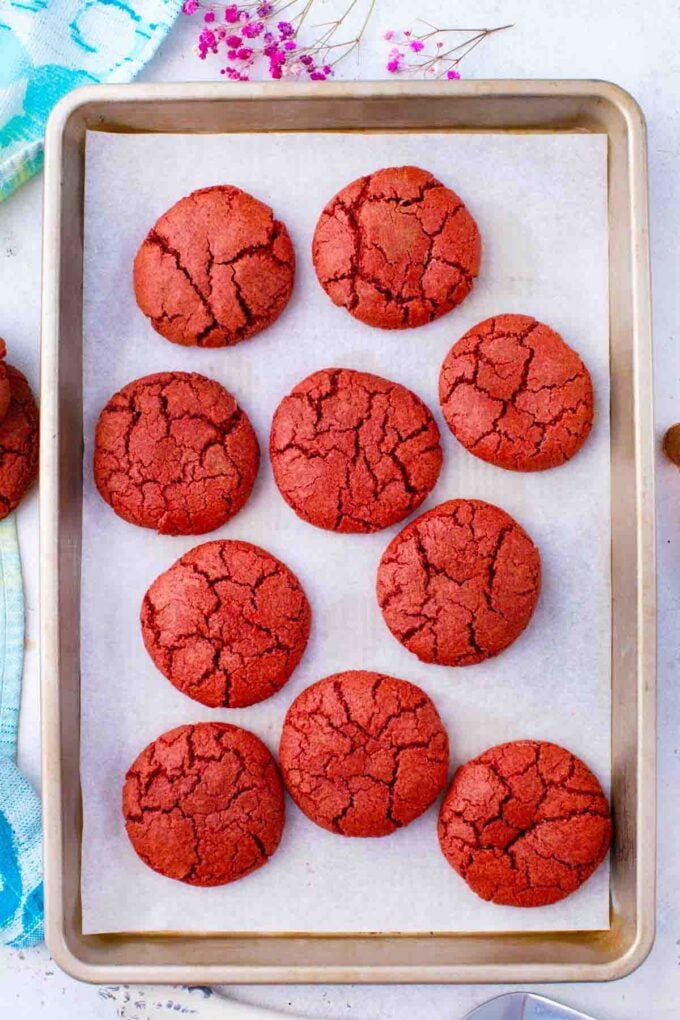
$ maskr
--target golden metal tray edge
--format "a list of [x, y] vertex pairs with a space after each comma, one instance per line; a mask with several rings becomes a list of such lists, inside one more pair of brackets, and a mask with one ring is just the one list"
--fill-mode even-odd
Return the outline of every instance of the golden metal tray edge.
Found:
[[[619, 87], [605, 82], [500, 80], [457, 83], [413, 82], [283, 84], [279, 83], [94, 86], [75, 90], [57, 105], [48, 124], [45, 149], [40, 472], [41, 652], [46, 921], [47, 943], [57, 963], [73, 977], [91, 982], [236, 983], [411, 983], [609, 980], [626, 975], [642, 962], [653, 944], [655, 901], [655, 597], [654, 468], [646, 142], [644, 119], [635, 101]], [[95, 130], [186, 132], [317, 130], [597, 131], [608, 135], [610, 252], [610, 349], [612, 384], [612, 802], [616, 820], [611, 877], [611, 928], [599, 932], [478, 934], [208, 935], [151, 934], [83, 935], [80, 904], [79, 643], [80, 526], [82, 483], [82, 251], [85, 132]]]

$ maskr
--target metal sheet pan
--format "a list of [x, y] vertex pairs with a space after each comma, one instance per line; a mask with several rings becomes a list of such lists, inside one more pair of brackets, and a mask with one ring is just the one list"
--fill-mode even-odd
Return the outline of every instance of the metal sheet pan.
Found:
[[[655, 590], [653, 428], [645, 125], [634, 99], [613, 84], [584, 81], [477, 81], [450, 85], [435, 82], [329, 83], [320, 87], [274, 84], [97, 86], [76, 90], [60, 103], [49, 120], [46, 143], [43, 272], [41, 472], [41, 643], [46, 918], [47, 942], [58, 964], [78, 979], [102, 982], [233, 983], [302, 982], [520, 982], [613, 979], [630, 972], [644, 959], [653, 942], [655, 882]], [[612, 855], [610, 930], [600, 932], [415, 935], [388, 933], [332, 936], [298, 932], [284, 935], [83, 935], [80, 910], [79, 642], [82, 475], [82, 295], [84, 154], [87, 129], [132, 132], [191, 132], [308, 130], [595, 131], [608, 134], [609, 169], [612, 522], [612, 803], [616, 824]]]

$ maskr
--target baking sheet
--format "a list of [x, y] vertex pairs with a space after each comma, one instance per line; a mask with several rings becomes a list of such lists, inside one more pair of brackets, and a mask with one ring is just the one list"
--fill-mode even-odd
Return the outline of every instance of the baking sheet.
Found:
[[[452, 768], [497, 742], [528, 737], [561, 742], [588, 762], [608, 789], [610, 764], [610, 530], [606, 136], [602, 135], [400, 134], [125, 135], [89, 132], [86, 155], [84, 315], [85, 430], [81, 640], [83, 832], [82, 904], [84, 932], [148, 931], [323, 932], [418, 932], [601, 929], [609, 926], [609, 877], [606, 865], [576, 894], [553, 906], [525, 911], [485, 904], [447, 866], [436, 841], [436, 809], [386, 839], [350, 840], [326, 832], [311, 824], [290, 801], [282, 846], [268, 865], [234, 885], [201, 890], [167, 880], [144, 867], [127, 842], [120, 812], [120, 791], [126, 769], [142, 747], [165, 730], [182, 723], [213, 719], [235, 722], [256, 732], [275, 753], [282, 720], [291, 701], [306, 685], [337, 670], [367, 667], [419, 683], [434, 699], [451, 737]], [[381, 553], [401, 525], [374, 535], [338, 536], [312, 528], [293, 515], [276, 490], [266, 454], [250, 502], [227, 526], [203, 537], [161, 537], [118, 519], [97, 495], [91, 476], [92, 439], [99, 410], [115, 390], [142, 374], [170, 369], [199, 371], [222, 382], [247, 410], [265, 453], [271, 416], [281, 397], [309, 372], [332, 365], [376, 372], [413, 388], [438, 416], [446, 458], [440, 481], [422, 510], [446, 499], [469, 496], [496, 502], [522, 522], [541, 549], [545, 586], [527, 632], [501, 656], [476, 666], [454, 669], [422, 664], [390, 637], [374, 596], [375, 570]], [[304, 585], [314, 611], [312, 638], [298, 669], [284, 689], [265, 703], [240, 710], [209, 710], [179, 693], [158, 673], [144, 650], [137, 617], [148, 584], [187, 549], [218, 536], [260, 543], [291, 566]], [[385, 332], [370, 329], [332, 305], [315, 280], [309, 250], [315, 220], [326, 200], [348, 181], [384, 165], [421, 164], [460, 193], [479, 223], [484, 245], [481, 275], [471, 296], [453, 313], [417, 331]], [[136, 307], [130, 278], [134, 254], [146, 231], [168, 206], [195, 187], [234, 183], [270, 203], [289, 228], [298, 256], [298, 279], [290, 305], [274, 327], [250, 341], [226, 350], [182, 349], [156, 335]], [[467, 454], [445, 428], [436, 402], [439, 367], [451, 344], [475, 322], [499, 312], [526, 312], [553, 325], [580, 352], [592, 372], [597, 402], [596, 428], [578, 458], [557, 470], [529, 475], [504, 472]]]

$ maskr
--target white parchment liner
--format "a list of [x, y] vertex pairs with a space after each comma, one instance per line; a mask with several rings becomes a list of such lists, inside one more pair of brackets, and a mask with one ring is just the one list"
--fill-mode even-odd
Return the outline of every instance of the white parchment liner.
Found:
[[[143, 746], [170, 727], [201, 720], [226, 720], [254, 730], [275, 753], [284, 712], [299, 691], [321, 677], [346, 668], [376, 669], [418, 683], [433, 697], [451, 737], [452, 767], [498, 742], [527, 737], [557, 741], [584, 758], [608, 788], [610, 764], [610, 527], [606, 137], [598, 135], [408, 134], [274, 134], [187, 136], [89, 133], [87, 145], [85, 237], [85, 481], [82, 587], [82, 772], [84, 807], [82, 895], [85, 932], [146, 931], [488, 931], [608, 928], [609, 870], [604, 865], [579, 892], [552, 907], [524, 910], [489, 905], [472, 894], [443, 859], [436, 840], [436, 808], [387, 839], [344, 839], [313, 826], [290, 802], [281, 848], [265, 867], [238, 883], [199, 890], [156, 875], [138, 859], [127, 840], [119, 806], [125, 770]], [[504, 654], [478, 666], [453, 669], [422, 664], [390, 637], [374, 597], [376, 562], [399, 526], [375, 535], [337, 536], [298, 521], [276, 491], [266, 453], [271, 416], [280, 398], [308, 373], [330, 365], [373, 371], [411, 387], [430, 405], [441, 427], [446, 462], [439, 482], [423, 509], [453, 497], [477, 497], [497, 503], [517, 518], [540, 546], [545, 581], [539, 605], [527, 632]], [[156, 670], [143, 648], [138, 619], [141, 597], [155, 576], [194, 544], [218, 537], [252, 540], [284, 560], [301, 579], [313, 607], [313, 633], [306, 655], [288, 685], [274, 697], [249, 709], [211, 711], [182, 695]], [[92, 439], [98, 412], [114, 391], [140, 375], [172, 369], [199, 371], [222, 382], [247, 410], [260, 439], [264, 459], [252, 498], [229, 525], [203, 538], [163, 537], [121, 521], [98, 496], [91, 476]], [[332, 305], [316, 281], [310, 258], [310, 240], [321, 207], [342, 185], [379, 167], [406, 163], [422, 165], [461, 194], [479, 223], [484, 245], [481, 274], [472, 294], [458, 310], [417, 331], [384, 332], [365, 326]], [[298, 257], [297, 283], [290, 306], [270, 330], [232, 349], [181, 349], [156, 335], [135, 305], [131, 279], [133, 257], [146, 232], [167, 207], [192, 189], [218, 183], [236, 184], [272, 205], [291, 233]], [[549, 472], [516, 475], [483, 463], [462, 450], [443, 424], [436, 399], [439, 365], [452, 343], [477, 321], [499, 312], [525, 312], [551, 324], [578, 350], [593, 373], [598, 413], [593, 434], [575, 461]]]

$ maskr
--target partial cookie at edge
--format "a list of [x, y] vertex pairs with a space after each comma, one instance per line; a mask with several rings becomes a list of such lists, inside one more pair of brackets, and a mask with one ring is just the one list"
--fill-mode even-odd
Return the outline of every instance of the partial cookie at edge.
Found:
[[8, 409], [4, 419], [0, 424], [0, 519], [7, 517], [19, 504], [38, 475], [39, 445], [39, 411], [26, 377], [11, 365], [7, 365], [7, 378], [9, 382], [11, 397]]

